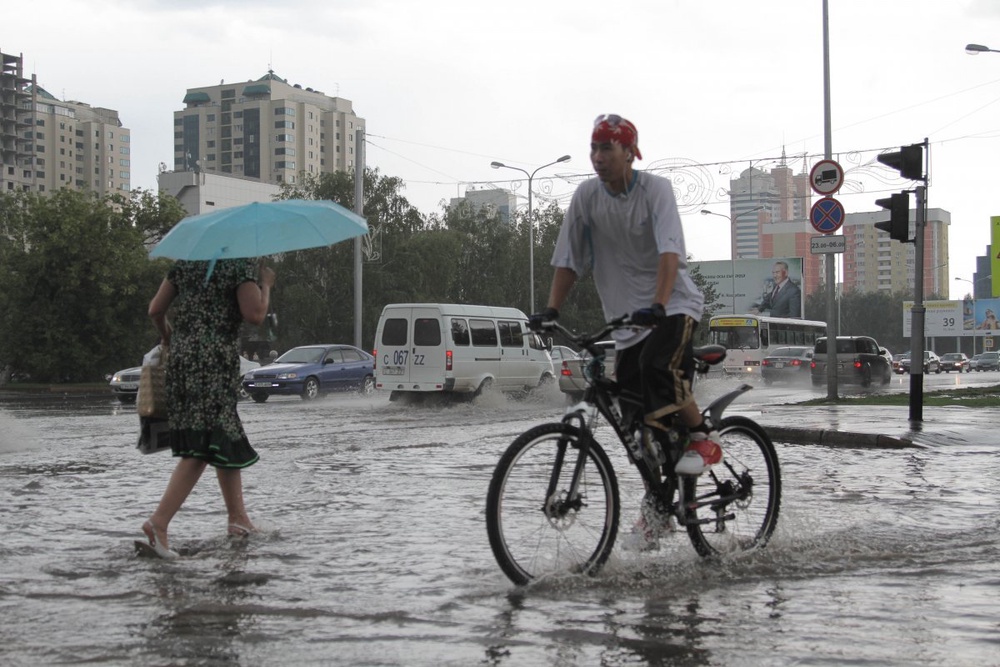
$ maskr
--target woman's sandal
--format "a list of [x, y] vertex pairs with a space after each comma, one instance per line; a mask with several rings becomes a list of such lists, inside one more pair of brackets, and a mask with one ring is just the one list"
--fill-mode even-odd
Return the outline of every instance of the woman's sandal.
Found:
[[148, 520], [142, 525], [142, 529], [148, 540], [149, 545], [155, 554], [159, 557], [166, 560], [175, 559], [179, 557], [178, 553], [160, 544], [156, 536], [156, 527]]
[[249, 537], [250, 534], [258, 531], [254, 528], [252, 528], [236, 523], [230, 523], [228, 526], [228, 537], [241, 539]]

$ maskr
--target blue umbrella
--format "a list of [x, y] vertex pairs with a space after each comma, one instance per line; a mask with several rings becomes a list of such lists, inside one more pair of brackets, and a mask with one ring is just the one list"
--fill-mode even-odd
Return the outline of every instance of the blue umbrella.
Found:
[[152, 251], [149, 256], [191, 260], [213, 260], [256, 257], [297, 250], [327, 246], [368, 233], [368, 225], [363, 217], [331, 201], [307, 200], [283, 200], [274, 202], [254, 203], [185, 218], [166, 234]]

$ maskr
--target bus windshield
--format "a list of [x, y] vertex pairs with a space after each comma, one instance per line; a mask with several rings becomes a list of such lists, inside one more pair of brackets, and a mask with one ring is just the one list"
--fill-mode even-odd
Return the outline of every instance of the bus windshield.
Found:
[[727, 326], [723, 327], [717, 326], [712, 328], [712, 342], [723, 346], [728, 349], [758, 349], [760, 346], [758, 327], [754, 326]]

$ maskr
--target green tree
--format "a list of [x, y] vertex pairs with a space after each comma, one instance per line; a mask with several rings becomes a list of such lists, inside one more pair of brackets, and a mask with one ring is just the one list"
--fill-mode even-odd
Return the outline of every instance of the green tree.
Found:
[[90, 193], [64, 189], [46, 196], [22, 192], [0, 195], [0, 306], [5, 314], [0, 322], [0, 350], [4, 350], [2, 362], [13, 371], [43, 382], [94, 381], [120, 368], [136, 364], [156, 339], [146, 316], [146, 307], [164, 272], [165, 262], [150, 262], [144, 242], [151, 230], [167, 229], [182, 216], [181, 208], [139, 191], [130, 197], [99, 198]]

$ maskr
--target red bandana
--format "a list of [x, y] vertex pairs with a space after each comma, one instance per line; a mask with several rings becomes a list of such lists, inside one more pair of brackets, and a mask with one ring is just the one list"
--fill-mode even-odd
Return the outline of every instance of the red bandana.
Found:
[[617, 143], [632, 150], [637, 159], [643, 159], [637, 145], [637, 130], [633, 123], [616, 114], [604, 114], [595, 119], [592, 137], [592, 142], [603, 143]]

